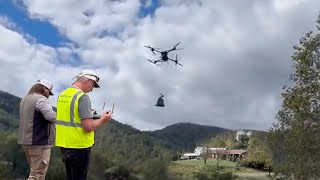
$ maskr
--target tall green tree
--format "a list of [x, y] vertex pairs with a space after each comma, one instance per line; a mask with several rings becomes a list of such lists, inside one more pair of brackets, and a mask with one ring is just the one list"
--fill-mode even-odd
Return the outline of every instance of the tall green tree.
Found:
[[262, 139], [255, 135], [252, 135], [249, 140], [248, 145], [248, 155], [245, 160], [252, 165], [259, 168], [263, 168], [263, 167], [267, 168], [271, 168], [272, 164], [272, 158], [269, 149], [266, 144], [266, 142]]
[[238, 141], [235, 143], [233, 148], [236, 149], [247, 149], [248, 146], [249, 136], [245, 134], [241, 135], [240, 134]]
[[224, 148], [228, 145], [226, 145], [226, 140], [220, 136], [218, 134], [217, 136], [210, 139], [210, 143], [209, 141], [211, 147], [213, 147], [218, 148], [216, 147]]
[[208, 143], [206, 144], [205, 144], [201, 147], [203, 147], [201, 155], [200, 155], [203, 160], [204, 160], [204, 161], [205, 166], [208, 159], [209, 158], [210, 158], [212, 154], [210, 150], [210, 144]]
[[21, 145], [17, 144], [18, 138], [16, 134], [14, 133], [8, 132], [4, 132], [6, 133], [0, 133], [1, 135], [0, 136], [2, 140], [1, 142], [0, 155], [0, 161], [3, 162], [8, 165], [6, 168], [12, 178], [25, 177], [28, 175], [29, 171], [29, 167], [25, 154]]
[[319, 32], [320, 28], [320, 14], [317, 21], [316, 31], [311, 31], [301, 38], [299, 44], [294, 47], [294, 51], [292, 58], [294, 71], [290, 78], [292, 81], [284, 87], [283, 100], [282, 106], [277, 115], [278, 120], [270, 130], [270, 143], [273, 150], [273, 156], [277, 171], [285, 172], [297, 179], [320, 179], [320, 158], [319, 154], [320, 144], [320, 67], [320, 36]]
[[[210, 139], [210, 146], [214, 148], [226, 148], [227, 146], [226, 140], [227, 142], [227, 140], [220, 135], [218, 135], [215, 137]], [[216, 154], [216, 165], [218, 166], [220, 161], [222, 160], [226, 153], [226, 150], [218, 149], [214, 150], [214, 151]]]

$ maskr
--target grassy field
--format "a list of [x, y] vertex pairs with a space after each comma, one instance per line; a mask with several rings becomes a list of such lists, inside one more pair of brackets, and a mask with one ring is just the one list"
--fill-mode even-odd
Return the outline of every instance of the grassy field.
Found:
[[[173, 161], [169, 166], [169, 173], [173, 176], [182, 180], [192, 180], [193, 178], [193, 173], [198, 171], [203, 168], [204, 164], [204, 160], [184, 160], [182, 161]], [[228, 161], [220, 161], [218, 166], [222, 166], [225, 167], [226, 171], [230, 171], [236, 174], [237, 175], [239, 180], [270, 180], [271, 178], [267, 177], [268, 173], [249, 168], [239, 167], [236, 166], [236, 163]], [[216, 165], [218, 161], [214, 160], [208, 160], [206, 165]]]

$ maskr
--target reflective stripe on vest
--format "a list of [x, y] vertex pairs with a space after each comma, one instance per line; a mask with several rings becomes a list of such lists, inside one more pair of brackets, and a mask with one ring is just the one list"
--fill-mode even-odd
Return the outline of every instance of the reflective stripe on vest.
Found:
[[75, 102], [77, 99], [78, 95], [82, 93], [80, 90], [78, 93], [77, 91], [77, 93], [73, 95], [73, 97], [71, 101], [70, 108], [70, 122], [68, 122], [61, 120], [57, 119], [56, 122], [56, 124], [64, 126], [78, 127], [82, 127], [81, 123], [74, 123], [74, 110]]
[[84, 148], [91, 147], [94, 143], [94, 131], [89, 133], [85, 132], [82, 127], [81, 120], [78, 110], [78, 102], [80, 98], [85, 94], [78, 89], [72, 88], [68, 88], [59, 95], [57, 105], [57, 109], [56, 132], [56, 146], [68, 148]]

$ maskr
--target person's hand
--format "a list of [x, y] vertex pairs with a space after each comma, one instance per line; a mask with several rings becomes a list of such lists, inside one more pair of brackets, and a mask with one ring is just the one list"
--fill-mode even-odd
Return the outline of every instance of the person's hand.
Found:
[[101, 116], [101, 120], [102, 118], [105, 124], [106, 123], [110, 121], [112, 117], [112, 112], [110, 111], [106, 111], [108, 112], [103, 111]]

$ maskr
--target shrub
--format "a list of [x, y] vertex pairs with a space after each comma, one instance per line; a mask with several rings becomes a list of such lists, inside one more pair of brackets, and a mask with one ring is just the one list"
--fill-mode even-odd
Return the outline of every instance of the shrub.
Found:
[[199, 172], [195, 172], [194, 175], [194, 179], [197, 180], [232, 180], [236, 179], [237, 176], [235, 175], [231, 172], [225, 171], [226, 170], [222, 167], [218, 166], [206, 165], [208, 166], [204, 166]]

